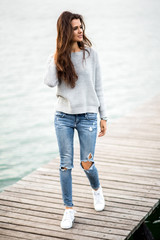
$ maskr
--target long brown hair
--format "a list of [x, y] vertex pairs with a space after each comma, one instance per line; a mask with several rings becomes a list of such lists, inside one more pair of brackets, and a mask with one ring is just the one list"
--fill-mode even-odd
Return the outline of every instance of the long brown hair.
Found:
[[85, 34], [85, 24], [81, 15], [72, 13], [67, 11], [64, 11], [59, 17], [57, 21], [57, 39], [56, 52], [54, 58], [56, 66], [58, 80], [61, 85], [61, 81], [63, 81], [69, 86], [72, 88], [76, 87], [75, 86], [75, 82], [77, 81], [78, 77], [75, 71], [74, 66], [71, 60], [71, 54], [73, 34], [73, 29], [71, 23], [72, 19], [80, 19], [81, 24], [83, 29], [83, 41], [79, 42], [77, 42], [80, 49], [83, 50], [83, 59], [85, 59], [85, 51], [89, 52], [88, 51], [85, 47], [87, 46], [91, 48], [92, 44]]

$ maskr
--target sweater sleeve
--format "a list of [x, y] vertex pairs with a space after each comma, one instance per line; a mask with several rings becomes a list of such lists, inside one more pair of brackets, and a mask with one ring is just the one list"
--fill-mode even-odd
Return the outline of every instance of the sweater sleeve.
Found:
[[99, 110], [99, 114], [101, 119], [103, 118], [107, 119], [106, 110], [105, 106], [104, 95], [102, 81], [101, 72], [99, 60], [98, 54], [95, 52], [96, 55], [95, 60], [95, 66], [96, 64], [95, 69], [95, 90], [100, 103]]
[[50, 55], [47, 60], [45, 71], [44, 76], [44, 83], [50, 87], [55, 87], [58, 83], [58, 81], [56, 71], [56, 64], [55, 66], [53, 55]]

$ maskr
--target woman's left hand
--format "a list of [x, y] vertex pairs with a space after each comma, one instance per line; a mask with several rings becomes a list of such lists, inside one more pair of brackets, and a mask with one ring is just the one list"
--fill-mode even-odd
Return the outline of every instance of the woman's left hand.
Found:
[[104, 136], [106, 132], [107, 128], [106, 120], [100, 120], [100, 127], [101, 131], [99, 133], [98, 137]]

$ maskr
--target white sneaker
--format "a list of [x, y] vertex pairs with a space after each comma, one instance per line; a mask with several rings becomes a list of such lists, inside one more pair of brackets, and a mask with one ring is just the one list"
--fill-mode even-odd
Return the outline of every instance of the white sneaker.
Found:
[[100, 211], [104, 210], [105, 204], [105, 200], [103, 196], [103, 193], [101, 185], [97, 191], [96, 192], [93, 188], [92, 190], [94, 202], [94, 207], [96, 211]]
[[74, 214], [77, 212], [72, 209], [65, 209], [63, 217], [60, 225], [62, 229], [68, 229], [72, 227], [74, 222], [74, 218], [75, 220], [74, 215]]

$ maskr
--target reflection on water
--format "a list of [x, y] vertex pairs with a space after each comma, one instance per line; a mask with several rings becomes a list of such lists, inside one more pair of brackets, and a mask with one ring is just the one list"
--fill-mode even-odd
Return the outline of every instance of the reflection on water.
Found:
[[160, 240], [160, 202], [157, 207], [154, 210], [147, 218], [132, 235], [129, 239], [130, 240], [150, 239], [153, 240]]
[[158, 0], [152, 1], [147, 0], [115, 1], [108, 0], [94, 1], [83, 1], [79, 2], [75, 1], [49, 0], [45, 1], [39, 0], [16, 0], [12, 1], [6, 0], [1, 0], [0, 17], [0, 30], [1, 38], [0, 47], [1, 57], [0, 62], [1, 66], [0, 85], [0, 105], [1, 109], [0, 114], [0, 149], [1, 153], [0, 158], [0, 175], [1, 185], [0, 189], [16, 181], [36, 168], [57, 156], [58, 151], [53, 124], [54, 104], [56, 100], [56, 89], [49, 88], [43, 84], [43, 75], [46, 60], [50, 52], [54, 51], [56, 35], [56, 21], [60, 13], [65, 10], [81, 13], [84, 17], [87, 29], [86, 30], [87, 35], [99, 53], [101, 62], [106, 104], [108, 111], [108, 115], [110, 122], [124, 115], [159, 92], [160, 78], [159, 62], [160, 58], [160, 47], [159, 43], [160, 39], [160, 23], [159, 19], [160, 13], [160, 3]]

